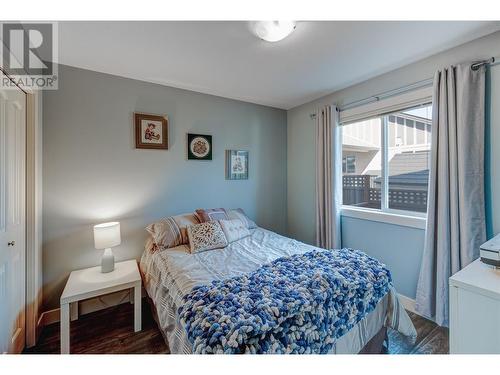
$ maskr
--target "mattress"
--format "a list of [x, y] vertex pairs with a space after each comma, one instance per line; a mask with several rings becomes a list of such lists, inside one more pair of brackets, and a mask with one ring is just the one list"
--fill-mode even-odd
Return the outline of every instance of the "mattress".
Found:
[[[326, 251], [260, 228], [251, 231], [251, 235], [230, 244], [224, 248], [193, 254], [189, 253], [188, 246], [184, 245], [173, 248], [151, 251], [152, 240], [148, 239], [140, 264], [145, 288], [154, 305], [159, 327], [170, 348], [172, 354], [191, 354], [191, 345], [178, 319], [177, 312], [182, 303], [183, 297], [196, 286], [207, 284], [214, 280], [221, 280], [249, 273], [263, 265], [281, 257], [306, 253], [310, 251]], [[366, 316], [347, 333], [339, 338], [330, 352], [341, 354], [358, 353], [383, 326], [395, 329], [409, 337], [416, 337], [416, 332], [410, 319], [397, 297], [395, 290], [391, 289], [389, 293], [379, 301], [375, 309]]]

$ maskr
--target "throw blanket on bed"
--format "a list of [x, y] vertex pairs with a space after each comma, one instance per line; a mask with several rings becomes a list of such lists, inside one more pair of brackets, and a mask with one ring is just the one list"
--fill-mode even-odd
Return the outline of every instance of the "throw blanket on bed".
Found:
[[313, 251], [303, 254], [280, 258], [247, 275], [213, 282], [209, 285], [196, 287], [184, 297], [184, 304], [179, 309], [180, 320], [193, 347], [193, 353], [327, 353], [336, 341], [376, 307], [379, 300], [384, 297], [391, 287], [391, 275], [386, 266], [358, 250], [342, 249], [329, 251]]

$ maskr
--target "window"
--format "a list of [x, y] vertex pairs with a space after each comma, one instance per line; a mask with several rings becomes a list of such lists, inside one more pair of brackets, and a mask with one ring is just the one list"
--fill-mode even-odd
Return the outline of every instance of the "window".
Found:
[[[426, 213], [427, 207], [427, 191], [428, 187], [431, 139], [430, 134], [432, 116], [431, 105], [399, 112], [394, 115], [397, 121], [393, 122], [388, 121], [388, 128], [389, 138], [395, 131], [396, 127], [403, 126], [401, 143], [396, 146], [391, 146], [391, 139], [389, 139], [387, 171], [388, 181], [388, 207], [391, 209], [420, 212]], [[401, 126], [398, 119], [401, 119]]]
[[431, 140], [432, 105], [428, 104], [364, 120], [346, 124], [342, 126], [343, 188], [343, 205], [361, 208], [374, 209], [386, 212], [404, 213], [406, 215], [421, 215], [426, 213]]
[[344, 157], [343, 158], [343, 166], [342, 170], [344, 174], [349, 174], [356, 173], [356, 157], [354, 156], [346, 156]]
[[346, 205], [369, 208], [381, 208], [380, 191], [375, 188], [375, 180], [381, 177], [381, 118], [375, 118], [349, 124], [342, 126], [342, 156], [346, 161], [348, 157], [356, 159], [356, 163], [354, 172], [347, 172], [347, 164], [345, 172], [343, 169], [343, 204]]

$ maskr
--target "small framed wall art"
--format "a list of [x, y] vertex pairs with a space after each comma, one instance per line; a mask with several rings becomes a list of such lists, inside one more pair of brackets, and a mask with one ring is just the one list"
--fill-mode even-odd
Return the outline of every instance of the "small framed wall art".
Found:
[[207, 135], [195, 134], [187, 133], [187, 148], [188, 160], [212, 160], [212, 135]]
[[135, 133], [135, 140], [136, 148], [147, 149], [168, 149], [168, 120], [167, 116], [138, 113], [134, 113]]
[[241, 180], [248, 179], [249, 157], [249, 152], [241, 150], [226, 150], [226, 179], [231, 180]]

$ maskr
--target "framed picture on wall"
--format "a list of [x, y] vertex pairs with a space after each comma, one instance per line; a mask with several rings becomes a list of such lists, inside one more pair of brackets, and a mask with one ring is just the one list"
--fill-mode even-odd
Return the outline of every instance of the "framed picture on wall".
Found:
[[187, 148], [188, 160], [212, 160], [212, 135], [193, 134], [189, 133], [187, 135]]
[[168, 149], [168, 120], [167, 116], [161, 115], [156, 115], [140, 113], [134, 113], [135, 135], [135, 140], [136, 148], [149, 149]]
[[226, 150], [226, 179], [231, 180], [243, 180], [248, 179], [249, 157], [249, 152], [241, 150]]

